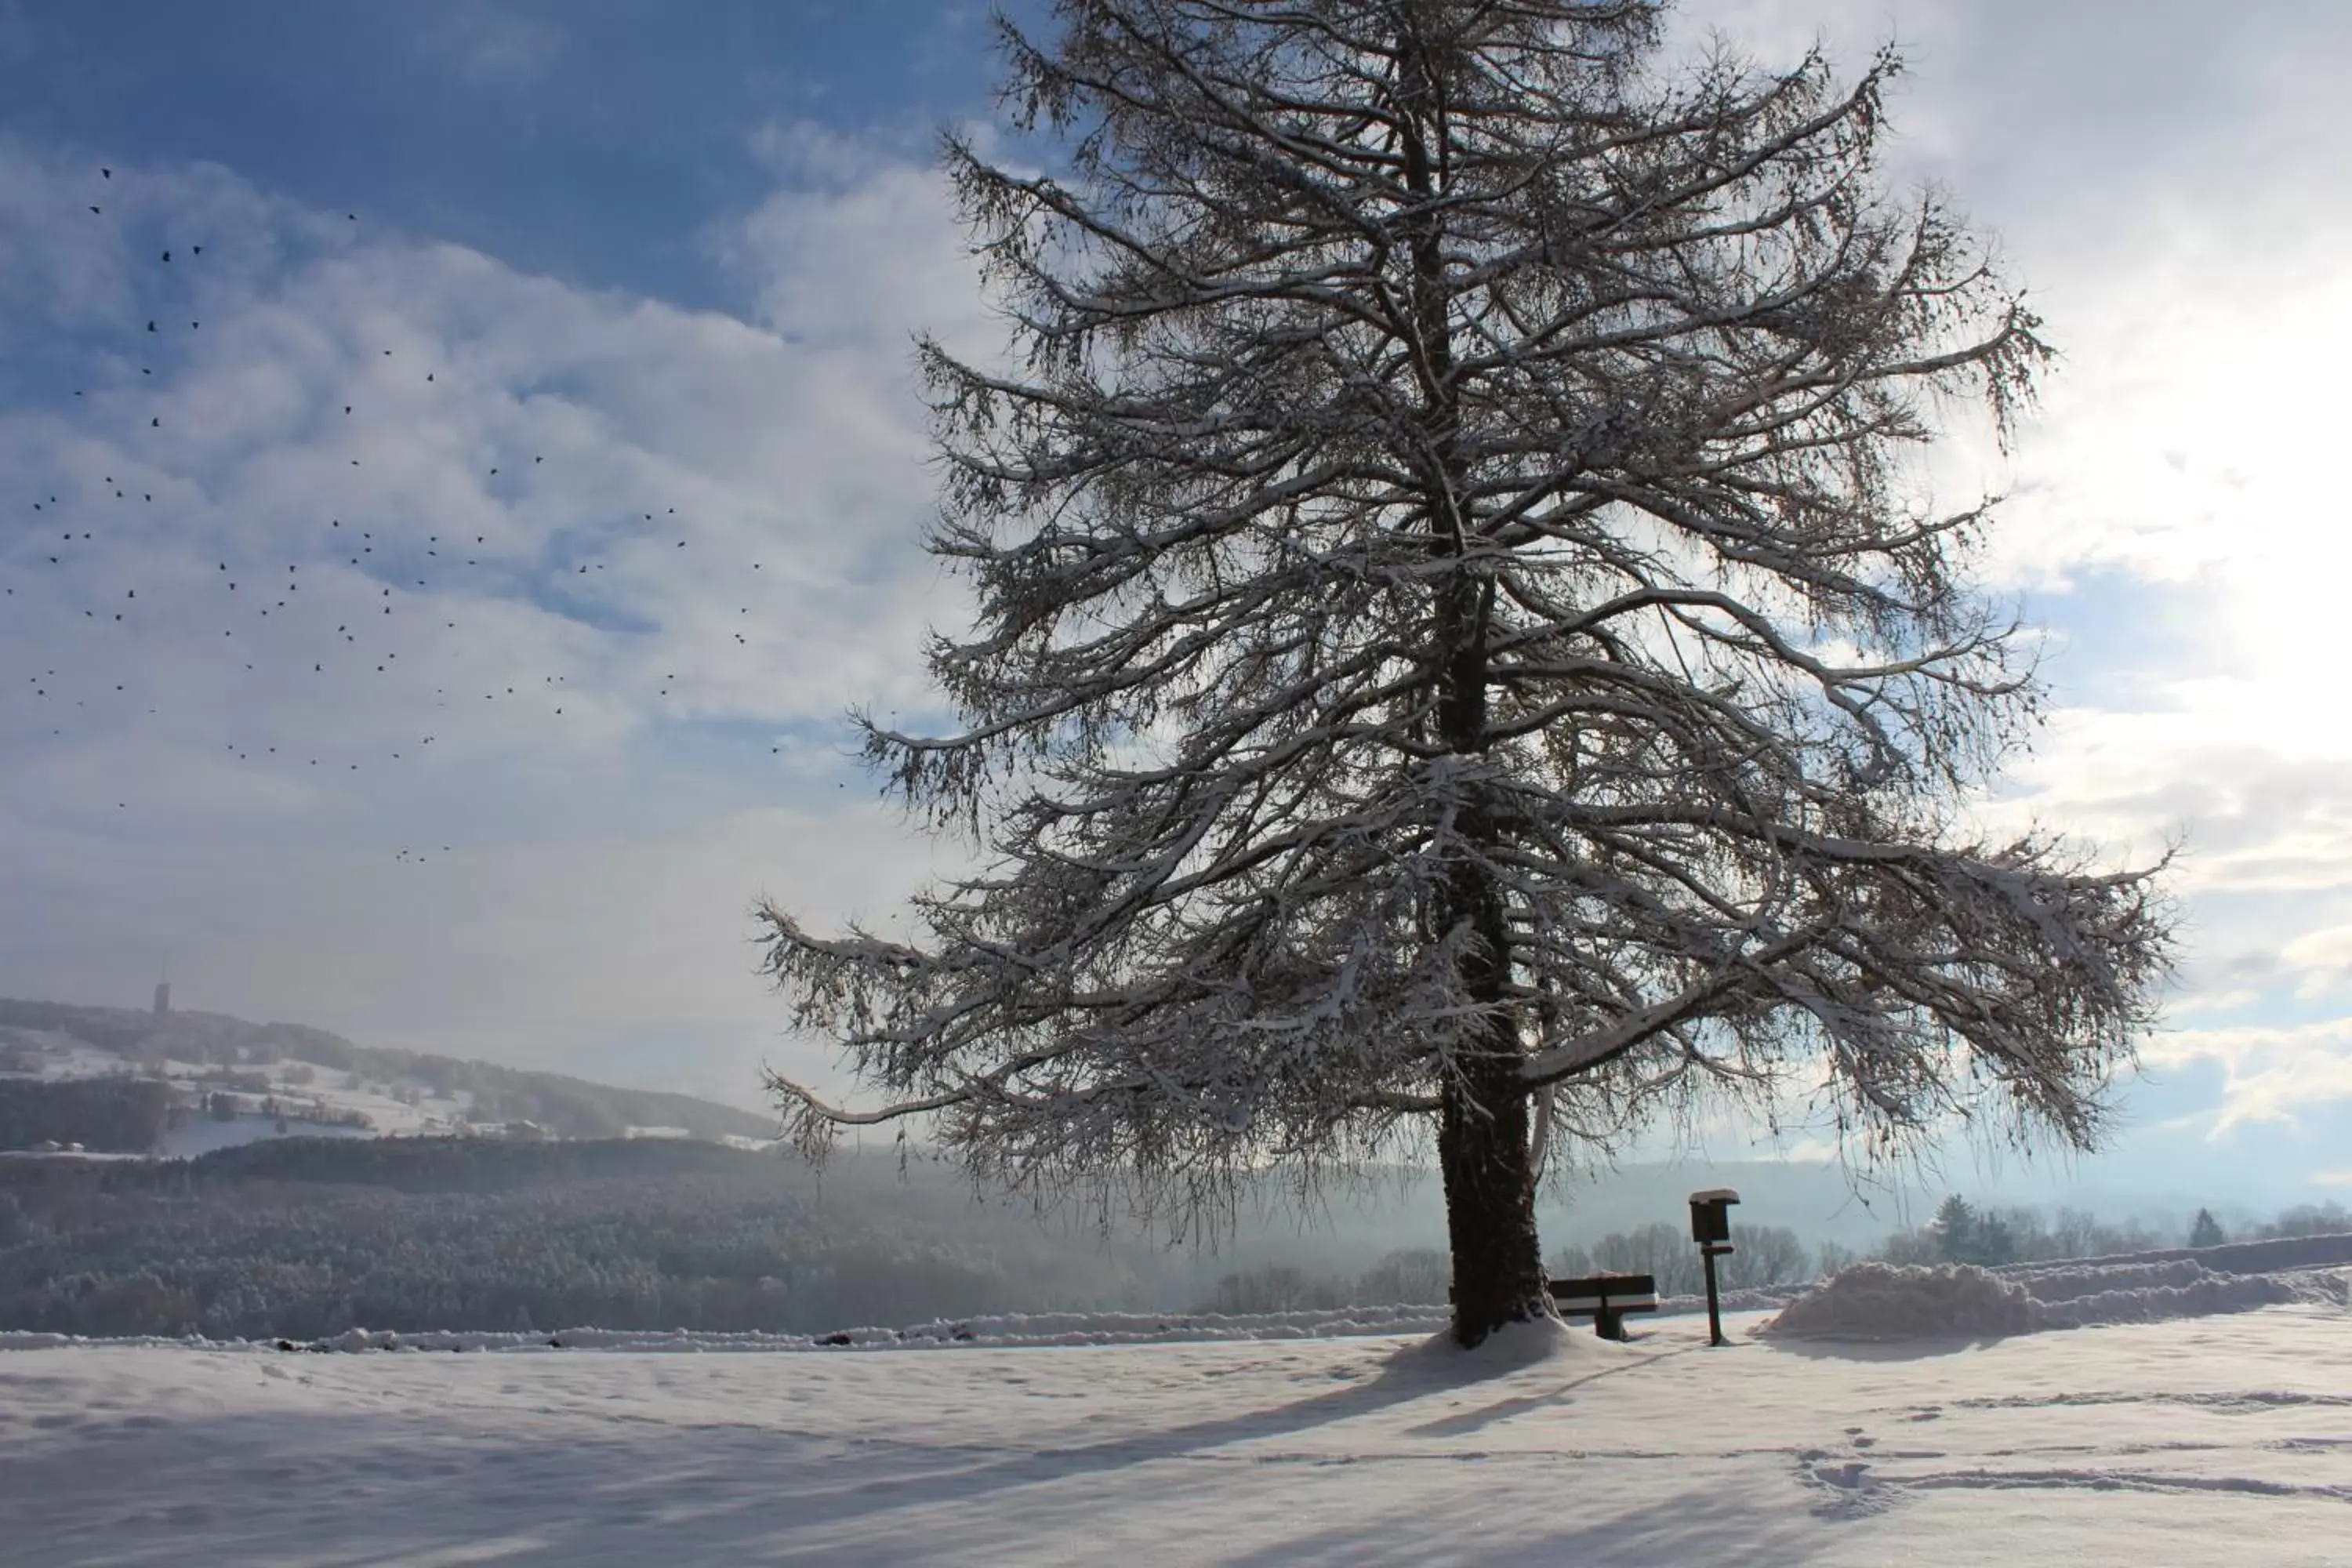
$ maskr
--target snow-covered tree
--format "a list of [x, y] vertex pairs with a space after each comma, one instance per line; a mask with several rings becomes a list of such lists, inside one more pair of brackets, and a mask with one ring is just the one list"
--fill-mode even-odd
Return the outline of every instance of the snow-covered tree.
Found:
[[1015, 128], [1061, 135], [1067, 160], [1042, 174], [1001, 166], [951, 134], [944, 156], [1017, 351], [1001, 369], [921, 344], [945, 482], [931, 552], [971, 582], [978, 625], [927, 654], [961, 727], [929, 737], [861, 721], [867, 757], [930, 821], [971, 834], [982, 868], [918, 900], [919, 939], [816, 932], [762, 900], [766, 970], [881, 1100], [861, 1109], [773, 1081], [798, 1139], [819, 1151], [843, 1128], [918, 1119], [981, 1180], [1154, 1206], [1212, 1204], [1276, 1166], [1310, 1177], [1433, 1138], [1447, 1198], [1458, 1338], [1548, 1310], [1532, 1201], [1546, 1130], [1602, 1144], [1706, 1086], [1763, 1098], [1825, 1083], [1842, 1131], [1882, 1153], [1991, 1093], [2012, 1133], [2088, 1145], [2167, 963], [2167, 915], [2145, 871], [2097, 871], [2048, 834], [1971, 837], [1955, 807], [2024, 733], [2036, 697], [2017, 637], [1970, 576], [1987, 506], [1939, 507], [1923, 466], [1947, 410], [1979, 406], [2005, 434], [2046, 354], [2034, 317], [1937, 195], [1888, 195], [1874, 163], [1892, 54], [1843, 88], [1818, 55], [1769, 75], [1726, 53], [1669, 69], [1657, 5], [1616, 0], [1060, 0], [1051, 38], [999, 24]]

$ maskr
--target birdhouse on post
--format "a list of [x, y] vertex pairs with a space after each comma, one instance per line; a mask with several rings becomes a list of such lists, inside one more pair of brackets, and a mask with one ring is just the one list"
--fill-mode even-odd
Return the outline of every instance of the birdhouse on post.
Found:
[[1703, 1247], [1720, 1244], [1728, 1250], [1729, 1237], [1727, 1206], [1741, 1201], [1732, 1189], [1711, 1189], [1692, 1194], [1689, 1200], [1692, 1220], [1693, 1240]]
[[1692, 1194], [1689, 1199], [1693, 1237], [1702, 1249], [1708, 1310], [1711, 1345], [1721, 1346], [1727, 1342], [1721, 1334], [1717, 1257], [1731, 1252], [1727, 1207], [1740, 1201], [1737, 1192], [1727, 1188], [1706, 1190]]

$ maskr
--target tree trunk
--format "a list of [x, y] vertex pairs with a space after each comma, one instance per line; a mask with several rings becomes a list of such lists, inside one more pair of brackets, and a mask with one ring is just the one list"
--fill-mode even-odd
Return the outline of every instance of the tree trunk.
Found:
[[[1529, 1091], [1522, 1079], [1523, 1042], [1510, 998], [1512, 956], [1505, 900], [1490, 868], [1476, 857], [1496, 841], [1496, 826], [1482, 800], [1459, 813], [1464, 858], [1449, 869], [1444, 900], [1446, 930], [1467, 926], [1474, 939], [1458, 959], [1464, 993], [1486, 1009], [1458, 1043], [1442, 1089], [1438, 1146], [1445, 1193], [1454, 1276], [1454, 1335], [1466, 1348], [1476, 1346], [1498, 1327], [1550, 1314], [1534, 1212], [1535, 1173]], [[1447, 735], [1465, 752], [1486, 723], [1484, 613], [1460, 645], [1467, 654], [1446, 686], [1450, 715], [1461, 728]]]
[[[1446, 1201], [1453, 1268], [1454, 1336], [1466, 1348], [1481, 1343], [1496, 1327], [1549, 1313], [1534, 1215], [1528, 1093], [1520, 1080], [1521, 1043], [1510, 1009], [1510, 932], [1501, 893], [1480, 857], [1496, 843], [1496, 825], [1476, 788], [1456, 819], [1460, 857], [1447, 873], [1437, 929], [1451, 933], [1466, 925], [1475, 939], [1459, 962], [1466, 995], [1490, 1009], [1457, 1048], [1443, 1087], [1438, 1142]], [[1428, 450], [1426, 515], [1432, 554], [1457, 563], [1438, 586], [1432, 630], [1438, 738], [1455, 755], [1478, 756], [1487, 746], [1488, 628], [1494, 607], [1495, 580], [1465, 568], [1474, 524], [1465, 502], [1468, 474], [1460, 448], [1461, 405], [1452, 350], [1449, 297], [1435, 198], [1444, 160], [1445, 84], [1410, 16], [1397, 33], [1398, 92], [1405, 181], [1420, 208], [1403, 221], [1411, 264], [1410, 289], [1424, 405], [1419, 415]]]
[[[1462, 1062], [1463, 1076], [1446, 1086], [1437, 1143], [1444, 1186], [1453, 1270], [1453, 1334], [1465, 1348], [1475, 1347], [1503, 1324], [1547, 1316], [1549, 1307], [1534, 1213], [1528, 1095], [1517, 1081], [1517, 1050], [1496, 1049]], [[1493, 1032], [1507, 1038], [1508, 1028]]]

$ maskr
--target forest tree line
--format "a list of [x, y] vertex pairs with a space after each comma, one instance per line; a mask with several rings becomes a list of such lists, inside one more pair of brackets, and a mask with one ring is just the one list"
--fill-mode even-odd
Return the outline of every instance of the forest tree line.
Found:
[[288, 1140], [239, 1147], [191, 1162], [94, 1163], [0, 1159], [0, 1328], [99, 1335], [320, 1336], [352, 1327], [397, 1330], [610, 1328], [802, 1331], [1049, 1305], [1092, 1307], [1147, 1294], [1118, 1260], [1057, 1247], [1025, 1217], [991, 1226], [928, 1193], [884, 1207], [864, 1193], [828, 1195], [816, 1178], [775, 1160], [708, 1145], [653, 1141], [532, 1145], [471, 1140]]
[[174, 1105], [171, 1087], [161, 1080], [122, 1078], [98, 1078], [46, 1082], [36, 1079], [0, 1077], [0, 1151], [35, 1148], [44, 1142], [80, 1145], [90, 1152], [139, 1153], [155, 1148], [169, 1128]]

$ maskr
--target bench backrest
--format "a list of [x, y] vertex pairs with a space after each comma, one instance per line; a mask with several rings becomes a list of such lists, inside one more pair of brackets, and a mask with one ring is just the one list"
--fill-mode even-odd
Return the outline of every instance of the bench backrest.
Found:
[[1605, 1304], [1612, 1310], [1654, 1310], [1658, 1303], [1654, 1276], [1625, 1274], [1549, 1281], [1549, 1291], [1559, 1306], [1569, 1310], [1593, 1310]]

